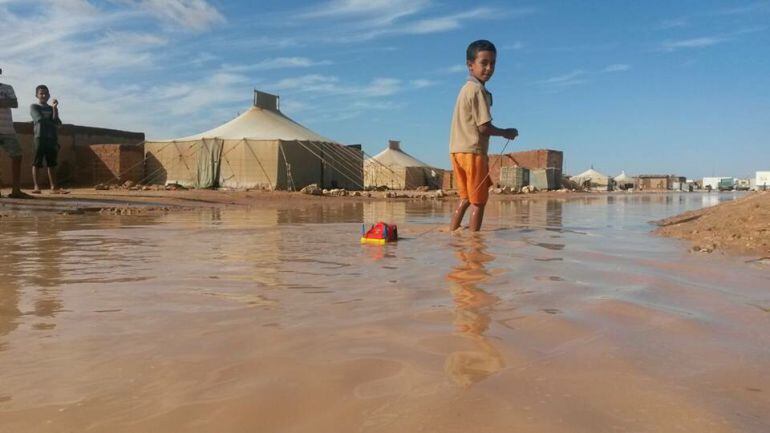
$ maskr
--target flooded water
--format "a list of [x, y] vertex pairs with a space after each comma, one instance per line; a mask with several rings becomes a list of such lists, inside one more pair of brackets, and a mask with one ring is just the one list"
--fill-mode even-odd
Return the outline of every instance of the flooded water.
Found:
[[[730, 199], [733, 195], [675, 194], [667, 195], [613, 195], [567, 200], [542, 199], [490, 202], [482, 234], [444, 232], [453, 203], [399, 202], [320, 204], [303, 209], [218, 210], [145, 216], [23, 214], [0, 218], [0, 432], [674, 432], [769, 432], [770, 424], [770, 269], [736, 258], [688, 253], [686, 243], [652, 236], [649, 221]], [[359, 245], [360, 226], [380, 219], [397, 223], [405, 240], [386, 246]]]

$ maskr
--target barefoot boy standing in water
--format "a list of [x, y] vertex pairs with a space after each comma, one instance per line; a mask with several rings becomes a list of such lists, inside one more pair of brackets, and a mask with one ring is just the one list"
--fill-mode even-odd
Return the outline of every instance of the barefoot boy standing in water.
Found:
[[478, 40], [467, 46], [466, 59], [470, 76], [458, 95], [453, 115], [450, 134], [450, 156], [458, 190], [461, 200], [451, 220], [450, 230], [459, 229], [466, 210], [471, 207], [471, 214], [469, 227], [471, 231], [478, 231], [482, 223], [485, 205], [488, 199], [489, 188], [492, 184], [489, 174], [488, 149], [490, 136], [500, 136], [512, 140], [518, 136], [518, 132], [515, 128], [503, 129], [495, 127], [491, 122], [492, 94], [486, 89], [485, 84], [494, 73], [496, 60], [496, 48], [489, 40]]
[[35, 153], [32, 170], [32, 175], [34, 186], [33, 193], [40, 194], [38, 183], [38, 169], [42, 168], [44, 163], [47, 169], [51, 192], [55, 194], [63, 193], [56, 184], [55, 169], [56, 169], [59, 149], [57, 127], [62, 124], [59, 117], [58, 102], [55, 98], [51, 105], [47, 104], [51, 93], [46, 85], [39, 85], [36, 89], [36, 96], [39, 102], [30, 106], [30, 112], [34, 126], [34, 137]]

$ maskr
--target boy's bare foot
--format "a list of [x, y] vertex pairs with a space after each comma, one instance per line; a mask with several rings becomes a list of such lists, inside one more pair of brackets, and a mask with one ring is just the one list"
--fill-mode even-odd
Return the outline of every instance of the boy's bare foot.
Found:
[[33, 194], [41, 194], [41, 190], [37, 189], [33, 189], [32, 191], [29, 191]]
[[33, 197], [21, 191], [13, 191], [6, 197], [10, 198], [19, 199], [30, 199]]

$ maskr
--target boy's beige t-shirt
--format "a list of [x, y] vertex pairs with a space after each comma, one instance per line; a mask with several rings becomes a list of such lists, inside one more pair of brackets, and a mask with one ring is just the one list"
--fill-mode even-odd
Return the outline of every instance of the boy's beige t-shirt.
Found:
[[475, 78], [471, 76], [462, 88], [459, 93], [453, 115], [450, 134], [450, 153], [473, 153], [487, 155], [489, 144], [489, 136], [480, 134], [478, 127], [492, 120], [491, 114], [492, 96], [482, 83]]

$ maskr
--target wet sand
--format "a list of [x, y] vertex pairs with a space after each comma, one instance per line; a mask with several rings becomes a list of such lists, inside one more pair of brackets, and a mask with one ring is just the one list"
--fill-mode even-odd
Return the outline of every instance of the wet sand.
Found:
[[656, 222], [661, 227], [656, 230], [658, 234], [692, 241], [692, 251], [710, 253], [716, 251], [758, 256], [762, 260], [770, 260], [770, 192], [755, 192], [737, 200], [723, 203], [717, 206], [687, 212]]
[[[770, 332], [770, 268], [740, 258], [688, 254], [681, 241], [651, 236], [648, 222], [734, 198], [730, 195], [675, 194], [640, 196], [604, 195], [570, 199], [538, 198], [491, 202], [482, 234], [444, 232], [452, 201], [318, 201], [302, 207], [219, 208], [141, 215], [22, 213], [0, 219], [0, 432], [137, 432], [160, 431], [219, 432], [419, 432], [603, 432], [607, 431], [762, 432], [770, 431]], [[404, 240], [384, 247], [357, 244], [361, 222], [396, 221]]]

